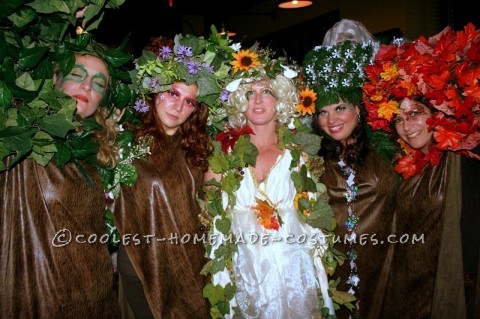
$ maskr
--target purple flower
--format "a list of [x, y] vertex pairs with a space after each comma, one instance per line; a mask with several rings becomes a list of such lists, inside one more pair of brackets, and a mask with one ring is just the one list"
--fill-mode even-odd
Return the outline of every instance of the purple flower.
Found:
[[197, 74], [201, 69], [201, 64], [198, 62], [192, 61], [188, 61], [190, 62], [186, 62], [185, 65], [187, 67], [190, 74]]
[[171, 48], [167, 46], [163, 46], [160, 50], [159, 48], [159, 55], [163, 61], [164, 60], [170, 58], [173, 52]]
[[134, 108], [137, 112], [141, 113], [145, 113], [149, 110], [149, 106], [146, 103], [146, 102], [140, 99], [139, 99], [135, 102], [134, 107]]
[[213, 74], [214, 74], [214, 67], [211, 65], [207, 65], [209, 64], [204, 63], [202, 66], [208, 70]]
[[191, 47], [186, 47], [188, 46], [181, 45], [178, 49], [176, 53], [179, 58], [184, 59], [193, 55]]
[[229, 97], [230, 93], [228, 90], [224, 89], [223, 89], [220, 95], [220, 100], [224, 102], [227, 102]]

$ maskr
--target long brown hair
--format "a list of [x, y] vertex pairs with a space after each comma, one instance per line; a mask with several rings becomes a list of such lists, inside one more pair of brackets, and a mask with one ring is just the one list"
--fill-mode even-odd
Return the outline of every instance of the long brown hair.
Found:
[[[208, 106], [200, 102], [195, 110], [180, 127], [178, 133], [182, 136], [181, 141], [181, 145], [185, 152], [187, 162], [193, 167], [203, 172], [207, 171], [208, 167], [208, 160], [212, 152], [212, 145], [207, 130]], [[142, 117], [143, 125], [136, 130], [136, 139], [149, 135], [154, 138], [151, 147], [152, 154], [159, 150], [164, 143], [167, 136], [162, 125], [158, 120], [157, 113], [155, 106], [155, 102], [156, 95], [147, 102], [149, 109]]]

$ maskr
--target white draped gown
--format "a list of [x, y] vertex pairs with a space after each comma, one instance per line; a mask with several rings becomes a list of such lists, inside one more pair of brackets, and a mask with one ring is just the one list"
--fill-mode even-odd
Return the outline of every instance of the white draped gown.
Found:
[[[319, 296], [323, 295], [325, 304], [333, 315], [333, 304], [327, 292], [328, 286], [327, 277], [320, 256], [324, 248], [322, 232], [302, 221], [294, 205], [296, 191], [291, 178], [290, 165], [293, 158], [288, 149], [277, 160], [264, 181], [257, 183], [251, 169], [243, 168], [244, 176], [236, 193], [236, 206], [228, 211], [232, 221], [231, 232], [237, 236], [238, 253], [233, 255], [233, 275], [236, 287], [235, 299], [231, 305], [237, 305], [243, 318], [286, 319], [320, 318]], [[256, 204], [256, 197], [265, 201], [266, 197], [274, 204], [281, 217], [282, 223], [279, 230], [265, 229], [258, 221], [253, 208]], [[214, 283], [224, 285], [231, 281], [226, 269], [214, 276]], [[228, 202], [224, 199], [224, 208]]]

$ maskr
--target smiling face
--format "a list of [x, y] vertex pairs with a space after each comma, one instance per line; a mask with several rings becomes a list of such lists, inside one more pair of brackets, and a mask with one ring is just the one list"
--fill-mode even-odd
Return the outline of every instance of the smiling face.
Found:
[[320, 128], [329, 136], [333, 139], [346, 145], [354, 130], [358, 123], [358, 115], [360, 114], [360, 110], [358, 107], [348, 103], [340, 102], [342, 103], [333, 104], [323, 107], [318, 113], [317, 120]]
[[432, 142], [433, 131], [429, 131], [426, 120], [432, 116], [431, 110], [426, 106], [419, 102], [408, 99], [403, 99], [400, 104], [400, 114], [397, 115], [394, 122], [397, 133], [406, 143], [414, 149], [420, 149], [424, 153], [428, 152], [429, 147]]
[[268, 81], [260, 81], [254, 83], [251, 88], [251, 89], [246, 92], [246, 96], [248, 100], [248, 107], [245, 115], [250, 125], [262, 125], [271, 123], [275, 123], [275, 118], [276, 114], [275, 107], [277, 100], [270, 86]]
[[77, 112], [82, 118], [86, 118], [92, 115], [99, 106], [101, 101], [106, 95], [109, 82], [109, 72], [103, 60], [97, 57], [89, 55], [77, 55], [75, 65], [69, 74], [62, 77], [58, 86], [64, 93], [77, 100]]
[[190, 85], [181, 82], [177, 82], [172, 85], [172, 88], [168, 91], [157, 94], [155, 101], [156, 116], [158, 121], [160, 122], [164, 130], [167, 135], [173, 135], [195, 110], [198, 106], [196, 99], [198, 88], [196, 84]]

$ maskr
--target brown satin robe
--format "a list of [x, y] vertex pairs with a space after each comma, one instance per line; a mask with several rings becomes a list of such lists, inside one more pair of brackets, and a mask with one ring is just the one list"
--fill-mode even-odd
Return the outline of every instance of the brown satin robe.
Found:
[[[354, 247], [358, 255], [356, 262], [360, 279], [359, 290], [356, 294], [359, 304], [361, 318], [369, 319], [382, 318], [380, 314], [393, 256], [393, 245], [387, 244], [387, 237], [394, 232], [395, 217], [394, 219], [395, 200], [398, 182], [398, 178], [392, 167], [372, 151], [367, 155], [364, 165], [355, 167], [356, 172], [355, 183], [358, 187], [358, 196], [353, 206], [359, 218], [356, 230], [357, 236], [357, 243]], [[335, 233], [341, 240], [335, 244], [335, 248], [339, 250], [345, 255], [349, 247], [345, 240], [347, 231], [344, 225], [348, 216], [347, 209], [347, 204], [344, 194], [346, 190], [345, 178], [339, 166], [337, 161], [325, 161], [325, 173], [319, 180], [326, 185], [329, 197], [329, 202], [333, 209], [338, 223]], [[348, 292], [348, 287], [345, 283], [350, 273], [350, 263], [347, 258], [345, 263], [337, 268], [333, 278], [340, 277], [341, 282], [337, 289]], [[352, 313], [345, 309], [336, 311], [337, 318], [348, 318]], [[379, 243], [383, 240], [383, 244]]]
[[[84, 179], [73, 163], [61, 170], [52, 163], [43, 167], [30, 160], [25, 160], [10, 170], [0, 173], [1, 202], [0, 227], [0, 318], [73, 318], [77, 319], [92, 318], [119, 318], [119, 309], [113, 285], [113, 267], [106, 245], [99, 243], [99, 237], [105, 233], [104, 215], [105, 207], [105, 199], [100, 179], [94, 168], [89, 168], [90, 176], [96, 184], [93, 188], [88, 187]], [[71, 242], [61, 247], [54, 247], [54, 235], [62, 229], [69, 229]], [[87, 240], [89, 235], [97, 236], [97, 241], [90, 244], [77, 242]], [[76, 235], [83, 236], [76, 241]]]
[[[141, 236], [155, 234], [155, 238], [149, 245], [143, 238], [138, 246], [131, 242], [122, 247], [120, 252], [128, 255], [126, 263], [124, 256], [119, 256], [118, 265], [123, 284], [125, 276], [131, 275], [128, 259], [142, 284], [145, 296], [151, 312], [155, 318], [186, 318], [208, 318], [209, 308], [202, 294], [206, 278], [199, 273], [206, 261], [203, 242], [192, 243], [194, 234], [202, 235], [202, 228], [198, 218], [199, 210], [195, 194], [202, 182], [202, 173], [188, 168], [184, 153], [180, 146], [180, 138], [178, 134], [170, 138], [156, 156], [150, 156], [145, 160], [139, 160], [135, 162], [138, 173], [138, 181], [131, 187], [123, 187], [119, 199], [115, 202], [114, 214], [115, 224], [121, 235], [134, 234]], [[130, 287], [125, 285], [121, 288], [127, 293], [127, 301], [135, 314], [135, 309], [141, 306], [143, 296], [128, 296]], [[169, 241], [171, 234], [177, 236], [178, 242], [185, 235], [190, 235], [191, 239], [185, 244]], [[137, 319], [141, 319], [138, 313], [149, 313], [141, 308], [136, 314]], [[164, 241], [155, 241], [161, 238], [168, 238]]]
[[384, 318], [420, 319], [435, 318], [453, 318], [458, 319], [465, 318], [465, 304], [463, 280], [463, 268], [460, 237], [461, 186], [458, 156], [450, 152], [443, 152], [439, 165], [425, 168], [422, 173], [401, 182], [398, 194], [398, 204], [397, 208], [398, 228], [397, 233], [424, 235], [424, 242], [413, 244], [397, 244], [396, 248], [393, 267], [387, 293], [387, 298], [384, 310]]

